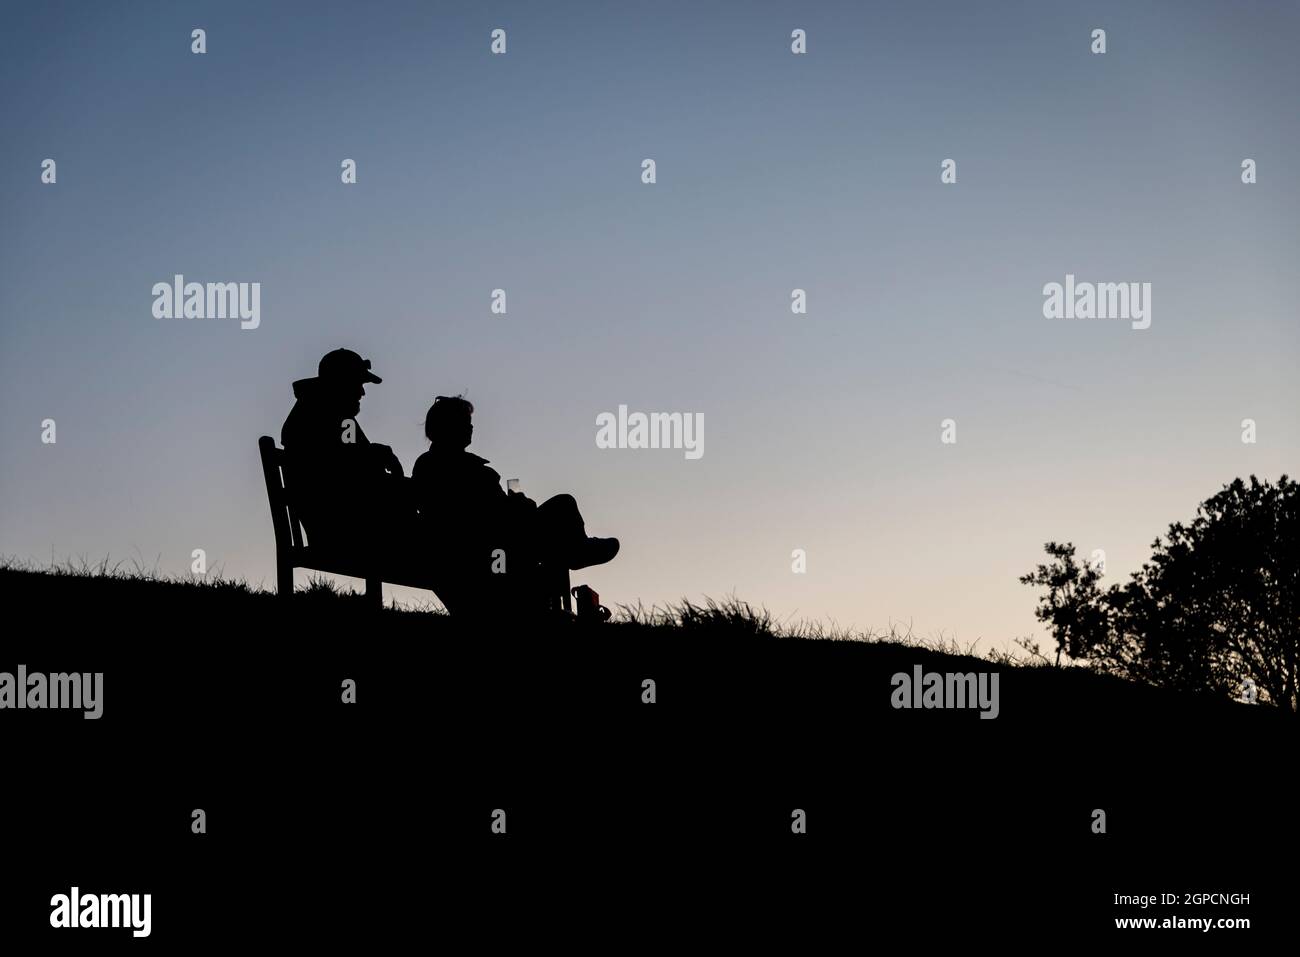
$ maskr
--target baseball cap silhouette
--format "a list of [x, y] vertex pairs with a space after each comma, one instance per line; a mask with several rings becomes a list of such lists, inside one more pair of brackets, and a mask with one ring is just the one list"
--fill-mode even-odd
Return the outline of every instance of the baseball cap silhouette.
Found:
[[328, 353], [321, 359], [318, 368], [318, 376], [323, 379], [338, 381], [382, 383], [382, 379], [370, 371], [371, 361], [363, 358], [357, 353], [347, 349], [339, 348]]

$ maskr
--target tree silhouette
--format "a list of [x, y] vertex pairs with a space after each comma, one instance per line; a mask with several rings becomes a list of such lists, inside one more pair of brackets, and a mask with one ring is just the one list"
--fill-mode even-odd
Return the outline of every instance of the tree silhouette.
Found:
[[1020, 578], [1021, 583], [1044, 586], [1048, 589], [1035, 613], [1037, 618], [1049, 625], [1057, 642], [1056, 665], [1059, 666], [1062, 652], [1073, 658], [1086, 658], [1092, 656], [1092, 643], [1105, 633], [1106, 610], [1098, 584], [1102, 575], [1096, 567], [1080, 565], [1075, 558], [1075, 546], [1071, 543], [1047, 542], [1044, 549], [1053, 560], [1052, 564], [1040, 564], [1035, 571]]
[[1129, 678], [1171, 688], [1240, 696], [1249, 678], [1262, 700], [1296, 712], [1300, 690], [1300, 499], [1297, 484], [1283, 475], [1275, 486], [1251, 476], [1249, 484], [1238, 478], [1200, 505], [1191, 523], [1172, 523], [1164, 540], [1156, 538], [1150, 559], [1124, 584], [1098, 590], [1099, 573], [1076, 564], [1073, 544], [1044, 546], [1053, 561], [1020, 578], [1021, 582], [1048, 588], [1035, 614], [1051, 626], [1060, 652]]

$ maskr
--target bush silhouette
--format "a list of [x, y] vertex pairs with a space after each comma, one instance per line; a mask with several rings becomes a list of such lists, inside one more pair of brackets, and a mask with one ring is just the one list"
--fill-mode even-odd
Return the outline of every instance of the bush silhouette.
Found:
[[1098, 569], [1078, 565], [1073, 544], [1046, 543], [1051, 562], [1020, 578], [1023, 583], [1047, 588], [1035, 615], [1050, 626], [1061, 652], [1123, 677], [1165, 687], [1261, 700], [1296, 712], [1300, 671], [1300, 501], [1296, 484], [1285, 475], [1274, 485], [1251, 476], [1249, 484], [1238, 478], [1200, 505], [1192, 522], [1172, 524], [1165, 539], [1156, 538], [1151, 559], [1124, 584], [1100, 590]]

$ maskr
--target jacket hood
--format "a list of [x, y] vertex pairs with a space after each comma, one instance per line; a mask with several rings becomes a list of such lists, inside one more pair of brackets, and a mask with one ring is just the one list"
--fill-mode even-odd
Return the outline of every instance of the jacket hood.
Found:
[[320, 397], [321, 389], [321, 381], [318, 376], [294, 381], [292, 387], [295, 398], [300, 399], [308, 399]]

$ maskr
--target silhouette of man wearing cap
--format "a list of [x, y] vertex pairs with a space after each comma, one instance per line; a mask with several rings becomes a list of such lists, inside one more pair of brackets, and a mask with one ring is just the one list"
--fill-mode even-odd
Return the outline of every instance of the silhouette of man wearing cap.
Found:
[[281, 442], [286, 454], [286, 485], [312, 547], [345, 554], [382, 549], [387, 557], [394, 557], [415, 519], [409, 481], [391, 447], [371, 442], [356, 421], [366, 384], [383, 382], [371, 369], [371, 363], [354, 352], [340, 347], [321, 358], [317, 376], [293, 382], [296, 401], [282, 428]]

